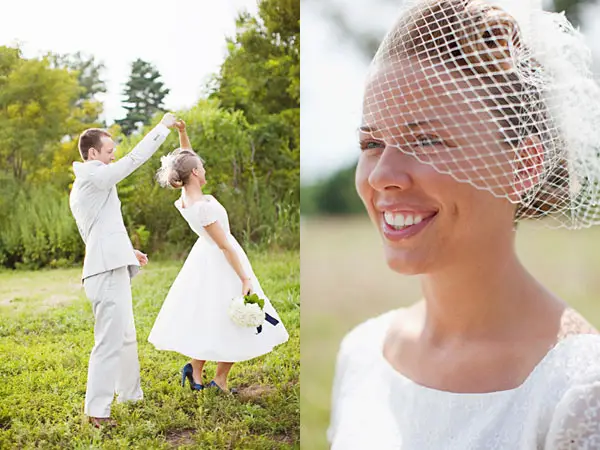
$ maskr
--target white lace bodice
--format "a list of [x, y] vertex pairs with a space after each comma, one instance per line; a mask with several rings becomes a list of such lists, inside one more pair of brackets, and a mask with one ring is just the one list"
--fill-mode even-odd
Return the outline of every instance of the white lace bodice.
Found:
[[339, 351], [334, 383], [332, 416], [328, 436], [334, 450], [360, 449], [397, 450], [600, 450], [600, 335], [579, 334], [567, 337], [550, 350], [525, 381], [517, 388], [505, 391], [472, 394], [454, 393], [428, 388], [414, 382], [396, 371], [385, 359], [382, 352], [384, 337], [394, 315], [393, 311], [361, 324], [346, 336]]
[[178, 199], [175, 203], [175, 205], [195, 233], [201, 237], [205, 237], [212, 242], [212, 239], [203, 227], [215, 222], [218, 222], [226, 234], [230, 234], [230, 227], [227, 212], [223, 206], [211, 195], [206, 194], [202, 200], [194, 202], [191, 206], [184, 198], [186, 207], [182, 208], [182, 198]]

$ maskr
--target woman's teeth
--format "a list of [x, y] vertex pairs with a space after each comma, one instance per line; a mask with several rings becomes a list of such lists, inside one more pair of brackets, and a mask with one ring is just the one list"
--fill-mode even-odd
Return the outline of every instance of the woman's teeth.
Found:
[[419, 214], [402, 213], [384, 212], [384, 218], [385, 222], [390, 226], [396, 229], [401, 229], [410, 226], [418, 224], [424, 219], [424, 216]]

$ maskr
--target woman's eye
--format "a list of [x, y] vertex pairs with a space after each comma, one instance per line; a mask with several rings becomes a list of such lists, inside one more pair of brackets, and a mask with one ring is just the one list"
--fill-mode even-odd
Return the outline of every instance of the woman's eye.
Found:
[[443, 145], [444, 141], [438, 137], [425, 135], [420, 135], [422, 136], [417, 136], [415, 140], [416, 145], [423, 147], [427, 147], [439, 145]]
[[380, 142], [372, 141], [363, 141], [359, 144], [362, 150], [367, 150], [381, 148], [385, 145], [384, 144]]

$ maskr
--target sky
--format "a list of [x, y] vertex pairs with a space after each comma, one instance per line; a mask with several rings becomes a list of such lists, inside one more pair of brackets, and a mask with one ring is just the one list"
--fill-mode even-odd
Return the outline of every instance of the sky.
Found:
[[[382, 37], [396, 20], [401, 2], [384, 2], [372, 0], [302, 0], [301, 19], [301, 181], [308, 184], [328, 176], [338, 169], [354, 164], [359, 154], [356, 129], [360, 123], [361, 102], [368, 62], [340, 33], [328, 18], [324, 4], [336, 4], [349, 20], [352, 29], [368, 29]], [[582, 30], [595, 55], [597, 74], [600, 60], [600, 2], [596, 1], [584, 9]], [[500, 3], [512, 0], [496, 0]], [[545, 9], [549, 3], [545, 0]]]
[[115, 119], [124, 117], [126, 111], [121, 107], [122, 93], [129, 76], [132, 62], [139, 57], [154, 64], [162, 75], [162, 80], [171, 91], [165, 99], [166, 108], [173, 110], [191, 107], [201, 96], [203, 87], [211, 74], [217, 72], [226, 55], [226, 37], [235, 35], [235, 19], [239, 11], [245, 10], [255, 15], [257, 11], [257, 0], [222, 0], [216, 1], [182, 0], [163, 1], [149, 0], [104, 0], [100, 2], [85, 2], [74, 0], [54, 0], [50, 2], [35, 0], [17, 0], [4, 5], [0, 21], [0, 45], [21, 44], [25, 57], [40, 56], [49, 51], [60, 53], [74, 53], [78, 51], [93, 56], [107, 67], [102, 76], [107, 86], [107, 93], [97, 97], [104, 103], [104, 117], [110, 125]]

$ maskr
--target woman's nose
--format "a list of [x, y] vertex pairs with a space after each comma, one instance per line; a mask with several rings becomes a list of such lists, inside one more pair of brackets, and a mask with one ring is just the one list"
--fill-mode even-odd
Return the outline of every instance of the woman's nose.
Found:
[[392, 188], [398, 188], [404, 190], [408, 189], [413, 185], [413, 180], [410, 172], [415, 162], [413, 157], [404, 153], [398, 148], [387, 146], [384, 150], [375, 167], [368, 177], [368, 181], [372, 188], [376, 190], [381, 191]]

